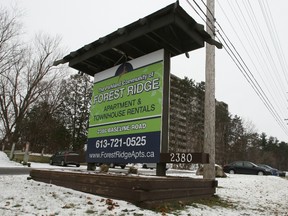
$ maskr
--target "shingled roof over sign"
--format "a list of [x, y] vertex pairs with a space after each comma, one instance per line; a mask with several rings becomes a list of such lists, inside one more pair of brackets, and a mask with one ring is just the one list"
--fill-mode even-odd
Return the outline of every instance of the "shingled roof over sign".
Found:
[[56, 65], [69, 62], [69, 66], [75, 69], [93, 76], [97, 73], [121, 63], [134, 59], [160, 49], [165, 49], [171, 53], [171, 57], [204, 47], [204, 41], [217, 46], [219, 48], [223, 47], [221, 44], [213, 40], [209, 34], [204, 30], [204, 26], [199, 24], [190, 16], [186, 12], [180, 5], [176, 2], [132, 23], [113, 32], [69, 54], [62, 59], [54, 62], [54, 65]]

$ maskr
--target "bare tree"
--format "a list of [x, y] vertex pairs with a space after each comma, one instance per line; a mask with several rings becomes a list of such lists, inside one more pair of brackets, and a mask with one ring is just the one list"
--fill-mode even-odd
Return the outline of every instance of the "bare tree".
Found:
[[14, 65], [14, 61], [18, 60], [21, 54], [21, 46], [19, 42], [19, 37], [21, 34], [22, 25], [18, 20], [18, 19], [21, 15], [20, 11], [16, 8], [13, 8], [13, 13], [9, 13], [8, 10], [4, 9], [5, 8], [0, 8], [0, 75], [8, 71]]
[[[2, 37], [0, 47], [0, 58], [5, 58], [5, 60], [0, 62], [0, 115], [0, 119], [3, 125], [0, 125], [3, 134], [2, 139], [7, 139], [9, 143], [17, 143], [19, 136], [19, 129], [21, 122], [33, 104], [39, 100], [43, 94], [56, 85], [61, 75], [61, 72], [63, 68], [59, 67], [56, 68], [52, 66], [52, 63], [63, 56], [62, 52], [60, 50], [60, 38], [58, 37], [53, 38], [44, 34], [40, 34], [36, 36], [33, 45], [27, 46], [23, 41], [21, 45], [19, 38], [16, 41], [17, 29], [13, 29], [18, 25], [12, 23], [17, 23], [17, 17], [10, 18], [7, 12], [0, 11], [1, 20], [6, 21], [0, 23], [0, 25], [5, 25], [0, 27]], [[7, 51], [7, 47], [11, 47], [11, 51]]]
[[249, 119], [243, 119], [243, 124], [245, 131], [245, 133], [250, 134], [258, 133], [258, 129], [257, 131], [255, 124]]
[[4, 139], [7, 143], [8, 138], [11, 134], [11, 129], [9, 129], [8, 119], [13, 118], [12, 106], [12, 102], [10, 96], [4, 88], [9, 84], [11, 80], [7, 76], [14, 66], [20, 61], [22, 52], [22, 47], [19, 42], [19, 36], [21, 33], [22, 26], [18, 19], [20, 16], [19, 10], [17, 8], [13, 8], [13, 14], [8, 12], [5, 8], [0, 8], [0, 110], [0, 141], [2, 139], [3, 147], [2, 145], [2, 150], [4, 150]]

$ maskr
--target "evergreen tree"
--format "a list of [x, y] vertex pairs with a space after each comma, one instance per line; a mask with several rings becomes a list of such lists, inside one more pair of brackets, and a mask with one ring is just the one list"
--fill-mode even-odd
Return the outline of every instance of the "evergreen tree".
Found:
[[228, 147], [228, 153], [227, 155], [228, 161], [239, 160], [245, 159], [241, 156], [243, 156], [243, 147], [242, 143], [244, 142], [244, 136], [243, 138], [244, 133], [244, 129], [242, 120], [239, 116], [235, 115], [231, 120], [229, 127]]
[[21, 124], [20, 130], [21, 136], [21, 141], [24, 146], [26, 142], [30, 142], [30, 151], [35, 152], [44, 152], [49, 153], [53, 153], [57, 151], [67, 149], [69, 148], [70, 136], [68, 131], [59, 119], [50, 112], [51, 110], [50, 105], [45, 102], [42, 102], [34, 106], [23, 120]]
[[75, 151], [82, 150], [87, 140], [89, 115], [91, 103], [92, 91], [92, 83], [89, 76], [85, 74], [81, 75], [79, 74], [75, 74], [68, 79], [63, 81], [62, 86], [62, 96], [63, 100], [60, 107], [59, 115], [66, 126], [71, 136], [70, 149]]
[[262, 134], [261, 132], [260, 139], [260, 149], [265, 149], [267, 145], [267, 135], [263, 132]]
[[222, 102], [216, 102], [216, 112], [215, 133], [215, 162], [220, 165], [223, 165], [227, 163], [227, 159], [226, 157], [227, 153], [227, 149], [229, 132], [229, 126], [230, 120], [231, 122], [230, 115], [228, 110], [228, 106], [226, 103]]

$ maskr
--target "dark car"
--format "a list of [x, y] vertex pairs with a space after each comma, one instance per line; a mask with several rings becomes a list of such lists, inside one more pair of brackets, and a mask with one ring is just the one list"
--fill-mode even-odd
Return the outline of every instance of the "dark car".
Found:
[[49, 160], [50, 165], [59, 165], [63, 166], [70, 165], [76, 165], [78, 168], [80, 165], [80, 155], [78, 153], [71, 151], [59, 151], [50, 157], [50, 162]]
[[232, 174], [246, 174], [263, 175], [272, 175], [271, 171], [262, 167], [259, 166], [249, 161], [235, 161], [223, 167], [224, 172]]
[[271, 171], [272, 175], [279, 176], [279, 172], [278, 169], [277, 169], [265, 164], [258, 164], [258, 166], [262, 167]]
[[278, 173], [280, 177], [285, 177], [286, 176], [286, 172], [284, 171], [278, 170]]
[[[156, 169], [157, 165], [157, 163], [143, 163], [142, 168], [147, 169]], [[167, 170], [172, 167], [171, 164], [166, 163], [166, 170]]]

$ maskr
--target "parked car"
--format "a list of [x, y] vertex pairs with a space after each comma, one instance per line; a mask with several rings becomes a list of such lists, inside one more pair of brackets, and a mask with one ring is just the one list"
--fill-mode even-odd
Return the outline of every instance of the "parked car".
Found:
[[[124, 163], [110, 163], [109, 166], [110, 168], [114, 168], [118, 166], [122, 168], [123, 170], [126, 166], [126, 164]], [[100, 166], [104, 163], [96, 163], [96, 166]]]
[[225, 164], [223, 168], [224, 172], [232, 174], [247, 174], [264, 175], [272, 175], [272, 174], [270, 170], [259, 166], [249, 161], [236, 161], [226, 165]]
[[279, 172], [278, 169], [277, 169], [265, 164], [258, 164], [258, 166], [262, 167], [271, 171], [272, 175], [279, 176]]
[[279, 176], [281, 177], [285, 177], [286, 176], [286, 172], [284, 171], [278, 170]]
[[157, 163], [143, 163], [142, 168], [147, 169], [156, 169]]
[[72, 165], [76, 165], [78, 168], [80, 165], [80, 155], [78, 153], [71, 151], [60, 151], [51, 156], [49, 161], [50, 165], [59, 165], [63, 166]]
[[[147, 169], [156, 169], [157, 163], [143, 163], [142, 168]], [[166, 163], [166, 169], [167, 171], [170, 167], [171, 169], [171, 165]]]

